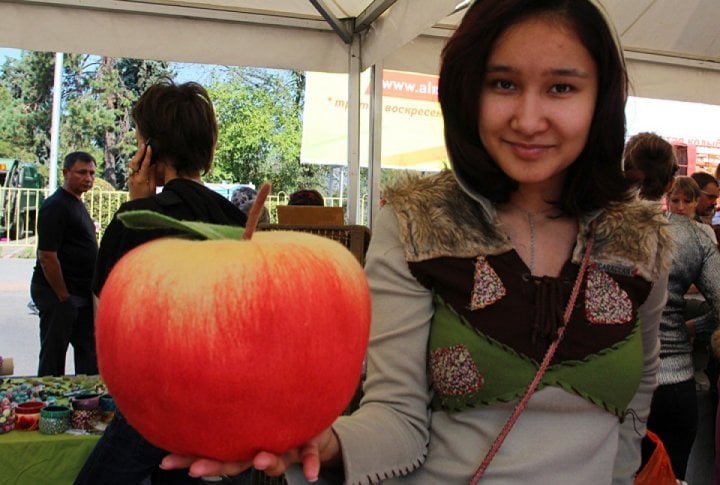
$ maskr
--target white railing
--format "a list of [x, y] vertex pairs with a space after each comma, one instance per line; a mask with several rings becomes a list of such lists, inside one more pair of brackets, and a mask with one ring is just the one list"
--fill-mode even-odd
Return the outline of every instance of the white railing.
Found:
[[[4, 247], [14, 247], [36, 249], [37, 213], [42, 202], [47, 195], [47, 189], [0, 188], [0, 196], [4, 202], [0, 216], [0, 242], [0, 250]], [[127, 191], [108, 191], [95, 189], [83, 195], [83, 199], [95, 223], [99, 239], [118, 207], [129, 198]], [[270, 219], [273, 224], [277, 222], [276, 205], [287, 205], [289, 198], [289, 194], [282, 192], [267, 196], [266, 205], [270, 213]], [[347, 199], [338, 197], [325, 197], [325, 206], [337, 206], [344, 207]], [[366, 225], [366, 207], [367, 198], [363, 197], [361, 201], [361, 224]]]

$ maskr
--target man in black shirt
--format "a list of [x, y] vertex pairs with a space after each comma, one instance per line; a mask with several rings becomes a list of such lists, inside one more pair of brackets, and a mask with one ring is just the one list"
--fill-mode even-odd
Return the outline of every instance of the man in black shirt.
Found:
[[40, 320], [40, 348], [38, 376], [48, 375], [59, 376], [65, 373], [66, 352], [69, 344], [73, 345], [76, 374], [98, 374], [95, 346], [93, 308], [91, 285], [98, 248], [94, 223], [81, 198], [83, 194], [92, 188], [96, 169], [96, 162], [90, 154], [83, 152], [74, 152], [65, 157], [63, 165], [64, 184], [45, 200], [40, 210], [38, 220], [38, 243], [37, 260], [31, 283], [31, 296], [39, 312]]

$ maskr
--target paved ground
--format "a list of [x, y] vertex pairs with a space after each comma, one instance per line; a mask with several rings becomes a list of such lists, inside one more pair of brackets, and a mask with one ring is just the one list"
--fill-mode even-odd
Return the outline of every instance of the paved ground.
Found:
[[[27, 305], [30, 300], [29, 291], [29, 284], [35, 261], [31, 259], [24, 259], [7, 257], [7, 252], [3, 251], [4, 257], [0, 258], [0, 356], [13, 358], [15, 365], [14, 376], [37, 375], [37, 362], [39, 350], [38, 317], [31, 312]], [[66, 373], [73, 374], [72, 347], [67, 354]]]

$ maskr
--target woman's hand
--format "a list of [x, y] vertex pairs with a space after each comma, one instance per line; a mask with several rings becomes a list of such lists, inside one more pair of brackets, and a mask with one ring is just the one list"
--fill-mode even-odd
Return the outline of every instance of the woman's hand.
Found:
[[128, 189], [131, 200], [148, 197], [154, 195], [156, 191], [156, 186], [155, 169], [151, 166], [152, 150], [151, 146], [146, 144], [142, 154], [139, 150], [128, 163]]
[[172, 454], [165, 456], [159, 467], [166, 470], [189, 468], [189, 474], [194, 477], [217, 476], [233, 476], [238, 475], [252, 466], [254, 462], [221, 462], [209, 459]]
[[194, 477], [231, 475], [238, 475], [252, 466], [270, 476], [279, 476], [285, 473], [292, 463], [301, 463], [305, 477], [308, 481], [313, 482], [317, 480], [319, 475], [321, 462], [326, 463], [338, 462], [340, 458], [340, 447], [339, 442], [332, 429], [328, 428], [319, 435], [297, 448], [290, 450], [281, 456], [267, 452], [259, 452], [252, 461], [224, 462], [209, 459], [171, 454], [165, 457], [159, 467], [166, 469], [178, 469], [189, 468], [189, 474]]

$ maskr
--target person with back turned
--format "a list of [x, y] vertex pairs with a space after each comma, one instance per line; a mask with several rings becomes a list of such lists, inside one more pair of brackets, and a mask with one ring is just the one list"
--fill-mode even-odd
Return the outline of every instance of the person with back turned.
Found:
[[[199, 84], [192, 82], [176, 84], [169, 80], [163, 80], [150, 87], [141, 95], [131, 114], [135, 123], [138, 150], [128, 165], [130, 201], [121, 205], [105, 232], [100, 247], [93, 284], [93, 293], [98, 297], [114, 265], [129, 251], [138, 246], [162, 237], [177, 235], [177, 231], [164, 229], [138, 230], [124, 227], [117, 214], [139, 210], [153, 211], [180, 220], [239, 226], [244, 226], [247, 220], [246, 215], [228, 200], [204, 185], [200, 178], [211, 169], [218, 137], [218, 128], [214, 109], [208, 92]], [[166, 471], [159, 469], [160, 462], [167, 453], [146, 440], [129, 422], [119, 407], [114, 418], [91, 453], [75, 481], [75, 485], [130, 485], [150, 482], [168, 484], [203, 483], [200, 479], [190, 477], [186, 471]]]

